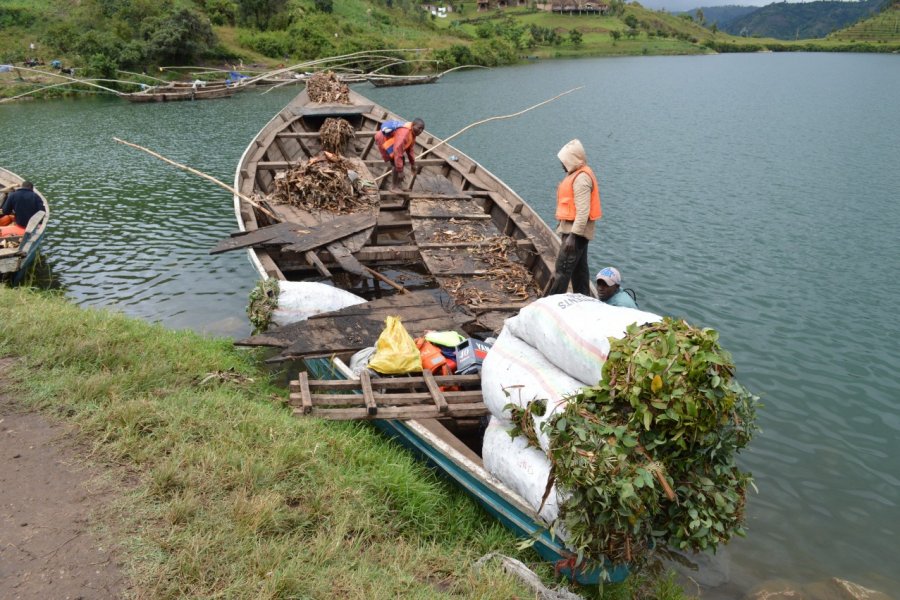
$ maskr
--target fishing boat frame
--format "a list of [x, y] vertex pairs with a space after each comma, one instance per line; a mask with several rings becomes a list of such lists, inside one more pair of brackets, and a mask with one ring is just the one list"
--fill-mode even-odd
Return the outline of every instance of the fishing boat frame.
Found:
[[[398, 262], [435, 260], [424, 256], [438, 246], [447, 254], [465, 254], [466, 244], [403, 243], [380, 245], [382, 224], [387, 229], [409, 219], [416, 222], [417, 195], [440, 198], [447, 214], [434, 210], [429, 214], [454, 227], [456, 206], [464, 206], [458, 217], [489, 224], [502, 234], [515, 239], [520, 258], [529, 269], [539, 289], [527, 299], [467, 308], [469, 321], [459, 329], [469, 334], [497, 334], [504, 320], [539, 295], [550, 282], [560, 239], [525, 201], [479, 163], [425, 131], [416, 138], [417, 171], [408, 190], [398, 193], [387, 189], [388, 177], [377, 182], [380, 201], [377, 227], [366, 239], [376, 241], [354, 254], [368, 266], [385, 269]], [[390, 172], [374, 146], [374, 134], [380, 123], [400, 117], [351, 90], [349, 104], [313, 103], [304, 90], [265, 126], [242, 154], [234, 178], [234, 208], [241, 234], [252, 234], [269, 223], [259, 205], [276, 211], [279, 207], [260, 202], [273, 188], [276, 175], [318, 154], [317, 129], [327, 117], [347, 119], [355, 129], [354, 147], [359, 149], [360, 168], [369, 177]], [[375, 419], [372, 423], [442, 471], [520, 537], [531, 538], [540, 557], [555, 564], [557, 570], [584, 584], [623, 580], [629, 571], [625, 565], [578, 564], [575, 555], [554, 537], [527, 501], [485, 470], [480, 455], [464, 443], [449, 420], [411, 418], [407, 420]], [[291, 256], [276, 246], [248, 247], [249, 259], [262, 278], [284, 280], [321, 278], [309, 253]], [[326, 339], [317, 353], [291, 354], [288, 348], [282, 354], [285, 360], [303, 358], [309, 376], [324, 380], [354, 378], [346, 363], [353, 352], [329, 348]], [[341, 264], [331, 250], [316, 253], [326, 269], [341, 269]], [[475, 273], [469, 280], [469, 285], [484, 285]], [[429, 264], [430, 274], [440, 273], [440, 264]], [[462, 265], [458, 258], [447, 263], [451, 268]], [[481, 214], [470, 214], [475, 206]]]
[[123, 94], [120, 96], [131, 102], [141, 103], [187, 101], [210, 99], [225, 98], [233, 96], [245, 87], [240, 84], [230, 85], [216, 82], [203, 87], [195, 87], [189, 84], [158, 86], [139, 92]]
[[[36, 187], [33, 191], [43, 200], [45, 210], [35, 214], [29, 222], [17, 248], [0, 248], [0, 280], [8, 280], [16, 284], [22, 279], [37, 255], [40, 245], [49, 217], [49, 205], [46, 199]], [[5, 188], [11, 185], [20, 185], [25, 180], [18, 175], [0, 166], [0, 188]]]

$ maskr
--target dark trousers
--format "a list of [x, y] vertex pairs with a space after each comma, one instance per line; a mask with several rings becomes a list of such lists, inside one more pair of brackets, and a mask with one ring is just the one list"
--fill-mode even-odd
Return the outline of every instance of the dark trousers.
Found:
[[[555, 267], [554, 282], [546, 295], [567, 293], [570, 280], [572, 284], [573, 292], [590, 296], [590, 278], [587, 251], [589, 239], [576, 234], [565, 234], [562, 239], [562, 243]], [[567, 255], [564, 250], [566, 237], [573, 236], [575, 240], [575, 249]]]

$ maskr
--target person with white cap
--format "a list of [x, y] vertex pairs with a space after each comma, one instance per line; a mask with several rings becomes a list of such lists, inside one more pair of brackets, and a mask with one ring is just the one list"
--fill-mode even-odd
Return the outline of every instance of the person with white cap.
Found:
[[573, 292], [591, 296], [587, 250], [589, 241], [593, 238], [596, 222], [602, 215], [598, 181], [591, 168], [587, 166], [584, 147], [578, 139], [572, 139], [560, 150], [557, 156], [561, 162], [566, 175], [558, 187], [556, 217], [559, 222], [557, 231], [561, 236], [561, 244], [555, 267], [553, 283], [547, 291], [547, 295], [567, 293], [571, 280]]
[[596, 285], [599, 299], [605, 303], [610, 305], [637, 309], [638, 307], [634, 299], [628, 292], [621, 288], [621, 276], [619, 270], [614, 267], [605, 267], [598, 272], [596, 276]]

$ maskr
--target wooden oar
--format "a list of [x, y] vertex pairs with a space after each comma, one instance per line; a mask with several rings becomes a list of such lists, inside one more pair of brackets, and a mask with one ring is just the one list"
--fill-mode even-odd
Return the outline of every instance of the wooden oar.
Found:
[[[451, 140], [457, 137], [466, 131], [479, 125], [498, 120], [502, 120], [516, 117], [537, 108], [547, 104], [561, 97], [581, 89], [585, 86], [580, 86], [561, 93], [554, 97], [512, 114], [495, 116], [475, 122], [463, 128], [430, 148], [426, 149], [415, 158], [417, 160], [432, 152], [437, 148], [447, 143]], [[391, 173], [390, 168], [388, 171], [375, 179], [373, 183], [377, 183]]]
[[165, 162], [185, 171], [189, 172], [208, 180], [225, 189], [247, 202], [277, 222], [281, 222], [283, 220], [277, 215], [263, 206], [253, 199], [241, 193], [227, 184], [207, 174], [195, 169], [174, 161], [142, 146], [114, 137], [113, 139], [117, 142], [145, 152]]

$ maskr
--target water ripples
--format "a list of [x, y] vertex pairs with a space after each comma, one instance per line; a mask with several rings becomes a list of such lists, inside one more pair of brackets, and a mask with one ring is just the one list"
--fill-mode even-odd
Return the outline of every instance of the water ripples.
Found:
[[[444, 138], [479, 118], [515, 112], [577, 85], [585, 89], [517, 119], [474, 128], [452, 142], [512, 186], [548, 223], [553, 221], [555, 187], [562, 173], [555, 153], [569, 138], [581, 138], [600, 180], [604, 216], [590, 249], [592, 270], [611, 264], [621, 268], [626, 286], [637, 290], [640, 307], [718, 329], [724, 346], [733, 353], [741, 382], [762, 396], [761, 431], [741, 460], [760, 487], [747, 502], [749, 537], [732, 541], [716, 561], [732, 582], [703, 594], [707, 598], [729, 598], [769, 577], [814, 581], [837, 575], [888, 592], [899, 589], [897, 505], [900, 501], [900, 386], [896, 298], [900, 296], [900, 281], [894, 273], [900, 251], [899, 169], [900, 91], [895, 56], [763, 54], [561, 61], [516, 68], [450, 74], [437, 85], [400, 88], [359, 87], [361, 92], [402, 115], [424, 117], [428, 130]], [[241, 337], [250, 331], [243, 310], [256, 276], [242, 252], [209, 256], [208, 249], [236, 228], [229, 193], [111, 140], [114, 135], [150, 148], [230, 183], [239, 157], [253, 136], [298, 91], [286, 89], [263, 95], [251, 91], [228, 100], [143, 107], [100, 99], [3, 106], [0, 134], [19, 143], [0, 147], [0, 164], [35, 180], [54, 202], [45, 250], [54, 276], [77, 303], [111, 308], [169, 326]]]

